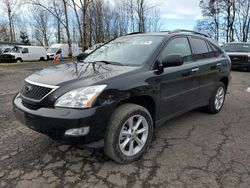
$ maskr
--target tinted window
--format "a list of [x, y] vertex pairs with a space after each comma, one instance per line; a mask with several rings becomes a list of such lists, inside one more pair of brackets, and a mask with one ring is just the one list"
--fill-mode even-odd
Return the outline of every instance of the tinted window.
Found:
[[208, 53], [208, 48], [205, 40], [200, 39], [196, 38], [193, 38], [191, 39], [192, 41], [194, 54], [201, 54]]
[[213, 54], [213, 57], [218, 57], [221, 53], [221, 51], [211, 43], [210, 42], [206, 43], [208, 44], [209, 52], [212, 56]]
[[27, 48], [23, 48], [22, 53], [28, 53], [28, 49]]
[[176, 38], [172, 40], [167, 44], [167, 45], [163, 51], [161, 55], [161, 57], [162, 59], [169, 55], [174, 54], [181, 54], [184, 62], [187, 62], [192, 60], [192, 55], [189, 43], [187, 38]]
[[204, 40], [202, 39], [195, 38], [191, 38], [191, 40], [193, 51], [193, 56], [194, 60], [200, 60], [204, 59], [217, 57], [219, 54], [217, 49]]

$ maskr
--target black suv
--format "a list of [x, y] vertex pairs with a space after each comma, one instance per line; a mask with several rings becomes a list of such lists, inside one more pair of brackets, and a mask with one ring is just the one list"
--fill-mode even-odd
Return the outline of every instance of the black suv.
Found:
[[229, 81], [231, 64], [230, 59], [218, 45], [211, 39], [200, 33], [182, 30], [177, 30], [170, 32], [133, 34], [118, 38], [103, 45], [89, 55], [85, 59], [41, 70], [26, 78], [18, 94], [13, 101], [15, 114], [18, 120], [35, 131], [45, 134], [54, 139], [63, 140], [69, 143], [95, 148], [102, 147], [108, 156], [119, 163], [126, 163], [134, 161], [141, 157], [151, 142], [154, 128], [162, 124], [169, 119], [200, 107], [205, 107], [207, 111], [213, 114], [217, 113], [222, 109]]

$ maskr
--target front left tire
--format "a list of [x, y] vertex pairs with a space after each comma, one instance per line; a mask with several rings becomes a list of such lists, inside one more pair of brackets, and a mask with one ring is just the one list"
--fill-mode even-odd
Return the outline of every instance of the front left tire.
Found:
[[147, 149], [150, 144], [152, 140], [153, 134], [153, 121], [151, 116], [147, 109], [141, 106], [134, 104], [125, 104], [118, 107], [113, 113], [110, 119], [108, 127], [105, 136], [104, 151], [106, 155], [115, 161], [122, 164], [130, 163], [137, 160], [141, 158]]

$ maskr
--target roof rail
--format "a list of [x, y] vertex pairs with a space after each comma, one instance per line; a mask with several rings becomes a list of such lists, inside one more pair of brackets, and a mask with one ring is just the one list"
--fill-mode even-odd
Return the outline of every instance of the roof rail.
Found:
[[145, 33], [143, 32], [131, 32], [133, 33], [128, 33], [127, 35], [140, 34]]
[[178, 30], [174, 30], [168, 33], [171, 33], [169, 34], [173, 33], [186, 32], [195, 34], [200, 35], [207, 37], [210, 37], [208, 35], [200, 32], [190, 30], [176, 29]]

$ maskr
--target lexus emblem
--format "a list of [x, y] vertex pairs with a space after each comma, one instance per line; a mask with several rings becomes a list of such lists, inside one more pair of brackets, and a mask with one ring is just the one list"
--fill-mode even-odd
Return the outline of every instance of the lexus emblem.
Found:
[[27, 94], [31, 92], [32, 88], [33, 87], [29, 85], [25, 87], [25, 93]]

